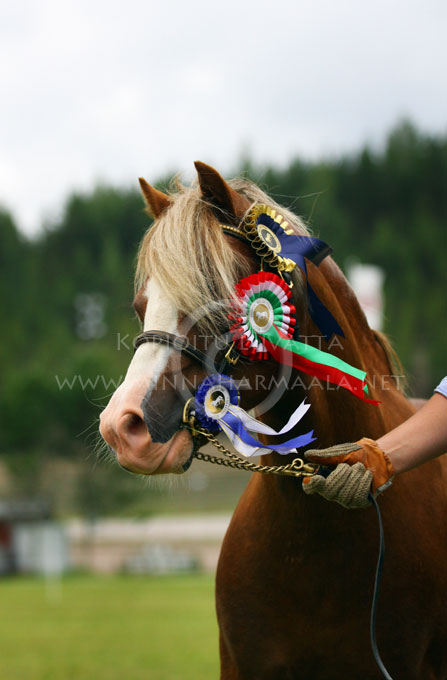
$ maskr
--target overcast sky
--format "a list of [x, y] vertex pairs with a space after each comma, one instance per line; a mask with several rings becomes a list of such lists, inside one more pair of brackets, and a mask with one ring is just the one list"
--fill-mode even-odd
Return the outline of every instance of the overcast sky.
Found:
[[35, 233], [45, 218], [56, 216], [70, 190], [88, 190], [98, 181], [135, 187], [139, 174], [152, 182], [169, 171], [182, 170], [187, 180], [195, 158], [215, 165], [224, 174], [231, 174], [244, 150], [256, 160], [283, 164], [296, 155], [312, 158], [352, 150], [367, 141], [380, 145], [387, 131], [402, 117], [409, 117], [425, 131], [445, 132], [447, 117], [447, 3], [443, 0], [330, 0], [208, 1], [99, 0], [1, 0], [0, 11], [0, 202], [12, 211], [20, 227], [29, 234]]

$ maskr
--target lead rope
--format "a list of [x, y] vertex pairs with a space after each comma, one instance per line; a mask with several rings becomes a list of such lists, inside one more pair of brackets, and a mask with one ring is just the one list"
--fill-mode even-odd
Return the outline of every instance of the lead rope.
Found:
[[393, 680], [383, 663], [378, 649], [376, 637], [376, 614], [379, 592], [381, 583], [383, 566], [385, 551], [384, 534], [382, 520], [380, 510], [377, 502], [372, 493], [370, 491], [368, 498], [376, 510], [379, 528], [379, 551], [376, 569], [373, 596], [371, 608], [370, 623], [370, 637], [371, 645], [374, 657], [379, 668], [386, 680]]
[[[328, 467], [322, 470], [320, 466], [305, 462], [299, 458], [295, 458], [289, 465], [275, 466], [263, 466], [241, 459], [220, 443], [212, 433], [196, 425], [193, 416], [187, 421], [193, 435], [199, 434], [204, 437], [223, 454], [226, 458], [205, 454], [194, 450], [193, 457], [199, 460], [227, 467], [265, 474], [273, 474], [285, 476], [302, 477], [314, 476], [317, 472], [326, 476], [330, 471]], [[382, 575], [385, 549], [383, 526], [379, 507], [374, 497], [370, 491], [368, 498], [375, 509], [377, 514], [379, 529], [379, 547], [370, 617], [370, 643], [375, 660], [385, 680], [393, 680], [383, 663], [378, 649], [376, 635], [376, 620], [377, 606]]]
[[195, 451], [193, 455], [196, 459], [227, 467], [233, 468], [266, 474], [273, 474], [285, 476], [302, 477], [306, 477], [313, 476], [320, 466], [305, 462], [299, 458], [295, 458], [290, 464], [279, 466], [268, 466], [256, 464], [242, 459], [225, 447], [208, 431], [200, 427], [194, 426], [194, 432], [203, 436], [221, 452], [228, 458], [222, 458]]

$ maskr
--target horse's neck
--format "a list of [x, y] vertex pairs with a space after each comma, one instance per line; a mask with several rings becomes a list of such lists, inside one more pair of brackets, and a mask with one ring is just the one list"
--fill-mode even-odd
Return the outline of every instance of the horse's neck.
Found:
[[[347, 363], [366, 371], [370, 392], [370, 398], [382, 402], [377, 406], [364, 402], [342, 387], [324, 384], [318, 385], [316, 378], [295, 371], [290, 382], [295, 387], [286, 391], [280, 400], [265, 417], [265, 421], [277, 430], [281, 429], [297, 406], [306, 398], [311, 407], [293, 432], [293, 437], [313, 429], [316, 440], [306, 448], [324, 448], [343, 442], [356, 441], [365, 436], [375, 439], [396, 426], [411, 414], [411, 407], [405, 398], [396, 388], [392, 379], [382, 380], [391, 373], [387, 357], [373, 332], [369, 327], [365, 316], [351, 288], [335, 263], [331, 260], [323, 262], [318, 269], [309, 265], [310, 282], [319, 298], [334, 315], [344, 332], [345, 337], [334, 337], [327, 347], [317, 329], [309, 318], [301, 323], [301, 334], [310, 337], [308, 342], [339, 357]], [[297, 513], [300, 517], [302, 526], [315, 526], [315, 522], [325, 527], [337, 525], [340, 518], [330, 502], [319, 504], [318, 513], [311, 513], [312, 506], [301, 489], [301, 481], [274, 475], [256, 475], [252, 479], [247, 497], [249, 504], [256, 498], [257, 508], [264, 508], [267, 514], [274, 513], [276, 523], [286, 533], [292, 530], [294, 540]], [[293, 457], [273, 453], [260, 459], [263, 464], [279, 465], [292, 461]], [[360, 512], [354, 514], [350, 522], [365, 522]], [[318, 531], [305, 536], [318, 536]], [[305, 451], [300, 448], [299, 456]]]
[[[318, 269], [314, 267], [311, 273], [313, 285], [324, 303], [333, 313], [344, 332], [345, 337], [334, 336], [329, 343], [328, 350], [349, 364], [366, 371], [369, 384], [369, 399], [382, 400], [383, 377], [390, 374], [390, 369], [387, 359], [373, 332], [369, 326], [365, 315], [351, 287], [335, 262], [330, 259], [323, 263]], [[363, 436], [378, 437], [385, 431], [385, 424], [381, 408], [364, 402], [341, 387], [326, 385], [324, 389], [313, 389], [310, 398], [313, 408], [313, 417], [319, 447], [330, 445], [345, 441], [355, 441]], [[394, 383], [390, 382], [385, 385], [395, 393]]]
[[[308, 317], [302, 325], [301, 335], [307, 336], [309, 343], [333, 354], [349, 364], [366, 371], [371, 398], [387, 403], [398, 395], [391, 378], [384, 383], [384, 377], [390, 374], [390, 368], [384, 353], [368, 323], [351, 287], [334, 261], [329, 259], [317, 268], [309, 264], [309, 276], [311, 284], [318, 296], [335, 317], [344, 331], [345, 337], [333, 336], [327, 346], [318, 330]], [[298, 372], [295, 377], [296, 390], [287, 391], [269, 415], [268, 421], [276, 427], [284, 425], [287, 418], [305, 396], [311, 404], [311, 408], [300, 424], [300, 432], [314, 429], [317, 440], [310, 447], [320, 448], [347, 441], [354, 441], [364, 436], [376, 438], [385, 432], [387, 427], [383, 408], [365, 403], [341, 387], [324, 383]], [[275, 456], [275, 463], [280, 458]]]

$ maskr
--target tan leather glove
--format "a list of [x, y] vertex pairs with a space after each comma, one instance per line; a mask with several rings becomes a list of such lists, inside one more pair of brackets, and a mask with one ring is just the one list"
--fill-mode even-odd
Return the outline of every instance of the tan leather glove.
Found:
[[354, 508], [367, 507], [370, 503], [367, 496], [371, 490], [375, 497], [391, 485], [394, 474], [393, 466], [388, 456], [378, 445], [375, 441], [368, 438], [363, 438], [357, 442], [341, 444], [323, 450], [308, 450], [305, 454], [306, 460], [325, 466], [337, 466], [326, 478], [319, 474], [303, 479], [303, 490], [308, 494], [318, 493], [328, 500], [335, 501], [347, 508]]

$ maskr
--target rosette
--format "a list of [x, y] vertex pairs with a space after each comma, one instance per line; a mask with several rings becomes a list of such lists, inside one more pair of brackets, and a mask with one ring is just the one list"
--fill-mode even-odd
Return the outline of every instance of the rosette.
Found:
[[[199, 425], [210, 431], [215, 432], [222, 430], [228, 437], [237, 451], [247, 457], [264, 455], [274, 451], [283, 455], [295, 452], [297, 448], [306, 446], [315, 440], [313, 430], [277, 444], [277, 439], [281, 438], [292, 430], [307, 412], [311, 405], [303, 401], [295, 410], [284, 427], [278, 432], [269, 426], [255, 419], [239, 406], [239, 392], [235, 383], [227, 375], [212, 374], [201, 383], [197, 390], [194, 403], [195, 417]], [[258, 441], [251, 433], [257, 433], [267, 435], [273, 439], [273, 443], [264, 444]]]
[[287, 338], [292, 338], [296, 322], [295, 315], [296, 311], [295, 307], [291, 302], [291, 292], [288, 286], [278, 275], [267, 272], [259, 272], [243, 279], [236, 286], [236, 292], [237, 298], [234, 304], [234, 314], [230, 315], [232, 322], [231, 331], [237, 347], [239, 351], [254, 360], [265, 359], [269, 358], [269, 353], [262, 340], [262, 334], [266, 333], [274, 326], [282, 331]]
[[288, 236], [293, 238], [297, 236], [294, 231], [289, 227], [288, 222], [284, 220], [283, 216], [277, 213], [275, 209], [263, 204], [257, 204], [249, 211], [246, 221], [246, 233], [253, 247], [260, 257], [263, 257], [271, 266], [275, 267], [280, 271], [291, 272], [295, 267], [297, 262], [284, 255], [282, 241]]
[[366, 372], [354, 367], [335, 356], [292, 338], [296, 320], [294, 316], [297, 310], [291, 303], [291, 294], [287, 285], [278, 275], [267, 272], [260, 272], [241, 280], [235, 287], [234, 313], [230, 313], [230, 319], [233, 323], [230, 328], [236, 348], [252, 360], [260, 360], [272, 357], [280, 363], [291, 366], [315, 377], [340, 386], [350, 391], [359, 398], [375, 405], [379, 402], [368, 400], [368, 388], [366, 382]]
[[280, 271], [291, 272], [298, 266], [304, 274], [307, 280], [308, 306], [311, 317], [328, 342], [333, 333], [344, 336], [342, 329], [327, 307], [320, 300], [307, 279], [307, 268], [306, 259], [310, 261], [317, 266], [332, 252], [332, 248], [325, 242], [318, 238], [296, 233], [276, 210], [264, 204], [255, 204], [248, 213], [245, 222], [245, 233], [256, 253], [272, 267]]
[[199, 386], [195, 395], [195, 416], [199, 424], [203, 427], [213, 432], [217, 432], [220, 428], [219, 421], [226, 413], [230, 404], [237, 405], [239, 402], [239, 393], [237, 387], [230, 377], [223, 374], [212, 374], [203, 380]]

